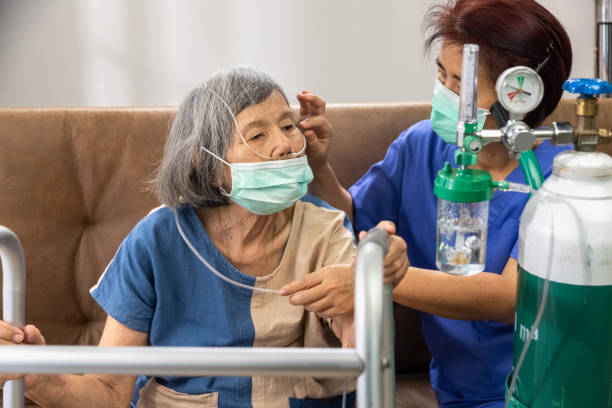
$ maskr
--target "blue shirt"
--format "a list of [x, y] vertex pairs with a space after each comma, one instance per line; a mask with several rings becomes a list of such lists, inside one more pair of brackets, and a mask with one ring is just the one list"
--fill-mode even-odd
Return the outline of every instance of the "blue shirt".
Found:
[[[433, 184], [437, 173], [447, 161], [454, 165], [454, 152], [458, 147], [445, 142], [433, 131], [429, 119], [418, 123], [401, 133], [389, 148], [384, 159], [375, 165], [349, 190], [353, 198], [355, 218], [354, 223], [357, 230], [367, 230], [382, 220], [390, 220], [396, 223], [398, 233], [407, 243], [409, 258], [412, 266], [427, 269], [435, 269], [437, 200], [433, 193]], [[432, 356], [430, 368], [431, 383], [441, 407], [503, 407], [504, 381], [512, 367], [513, 347], [513, 326], [496, 321], [462, 321], [422, 313], [424, 335]], [[510, 257], [518, 258], [518, 232], [521, 213], [528, 199], [528, 194], [496, 191], [489, 205], [488, 234], [485, 271], [500, 274]], [[553, 157], [566, 148], [553, 146], [544, 141], [534, 152], [541, 165], [545, 177], [551, 174]], [[513, 182], [526, 183], [520, 166], [505, 179]]]
[[[275, 331], [263, 326], [259, 318], [256, 323], [253, 316], [274, 313], [274, 318], [266, 319], [289, 332], [280, 342], [293, 340], [304, 346], [325, 346], [325, 340], [300, 340], [299, 336], [310, 327], [311, 336], [317, 336], [323, 329], [316, 327], [320, 320], [314, 315], [292, 306], [275, 294], [266, 295], [229, 284], [216, 276], [202, 265], [183, 241], [176, 227], [173, 212], [167, 208], [160, 208], [141, 220], [124, 241], [98, 283], [91, 291], [92, 296], [110, 316], [131, 329], [148, 333], [151, 346], [220, 347], [250, 347], [265, 340], [260, 338], [262, 330]], [[345, 216], [316, 197], [308, 196], [296, 204], [290, 237], [291, 242], [301, 243], [304, 231], [324, 231], [329, 242], [329, 235], [334, 235], [339, 246], [333, 247], [331, 241], [326, 248], [335, 253], [325, 254], [325, 249], [316, 252], [321, 261], [341, 259], [354, 253], [352, 227]], [[157, 383], [181, 393], [193, 395], [218, 393], [219, 407], [253, 407], [252, 396], [267, 397], [255, 388], [253, 379], [249, 377], [181, 377], [163, 376], [156, 377]], [[193, 208], [185, 206], [178, 210], [179, 221], [187, 237], [202, 256], [221, 273], [232, 280], [251, 286], [272, 281], [244, 274], [233, 266], [212, 243]], [[274, 389], [286, 398], [287, 406], [293, 408], [333, 408], [341, 406], [341, 394], [320, 399], [290, 397], [295, 389]], [[279, 299], [281, 306], [274, 310], [260, 310], [267, 296]], [[307, 245], [290, 245], [300, 251], [292, 257], [310, 258]], [[137, 382], [133, 404], [138, 400], [139, 391], [149, 380], [142, 375]], [[288, 329], [281, 324], [297, 313], [297, 323]], [[300, 270], [305, 269], [289, 263], [283, 269]], [[352, 404], [356, 394], [349, 393], [347, 400]], [[339, 385], [340, 394], [342, 379], [332, 379]], [[287, 316], [284, 309], [291, 309], [292, 316]], [[330, 233], [331, 225], [335, 222], [337, 228]], [[286, 248], [282, 263], [289, 257]], [[318, 268], [317, 261], [312, 261], [313, 267]], [[325, 384], [326, 378], [316, 384]], [[309, 383], [312, 390], [317, 386]], [[317, 381], [311, 379], [299, 381]]]

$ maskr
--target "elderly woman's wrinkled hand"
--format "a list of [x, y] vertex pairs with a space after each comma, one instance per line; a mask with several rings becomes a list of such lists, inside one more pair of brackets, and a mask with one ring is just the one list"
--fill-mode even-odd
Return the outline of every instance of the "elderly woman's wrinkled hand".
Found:
[[304, 90], [301, 94], [297, 94], [297, 98], [300, 104], [299, 128], [302, 130], [307, 142], [307, 148], [306, 152], [309, 164], [315, 174], [323, 166], [327, 163], [327, 156], [332, 129], [331, 125], [325, 117], [325, 101], [317, 95], [309, 91]]
[[[407, 272], [410, 264], [407, 254], [407, 245], [402, 237], [395, 235], [396, 231], [394, 223], [390, 221], [382, 221], [378, 223], [377, 227], [385, 230], [389, 235], [389, 249], [384, 259], [384, 283], [391, 283], [393, 287], [397, 286]], [[360, 240], [364, 238], [367, 234], [365, 231], [361, 231], [359, 235]]]
[[[352, 312], [354, 308], [354, 262], [353, 265], [332, 265], [321, 268], [281, 288], [281, 295], [289, 297], [289, 301], [292, 305], [301, 306], [323, 318], [329, 318]], [[382, 221], [376, 226], [383, 229], [390, 235], [389, 250], [384, 259], [384, 283], [390, 283], [395, 287], [403, 278], [409, 267], [406, 242], [400, 237], [395, 235], [395, 225], [389, 221]], [[364, 238], [367, 232], [360, 232], [360, 238]]]
[[289, 303], [295, 306], [303, 306], [305, 310], [312, 312], [323, 318], [331, 318], [353, 312], [354, 302], [354, 268], [350, 265], [330, 265], [319, 269], [299, 279], [284, 286], [281, 290], [281, 295], [288, 296]]
[[[40, 345], [45, 345], [46, 343], [44, 338], [38, 329], [34, 326], [28, 325], [22, 330], [10, 324], [0, 320], [0, 345], [19, 345], [23, 344]], [[0, 388], [2, 388], [5, 382], [8, 381], [24, 377], [25, 376], [17, 374], [0, 374]], [[29, 375], [25, 377], [26, 379], [26, 389], [29, 388], [37, 376], [35, 375]]]

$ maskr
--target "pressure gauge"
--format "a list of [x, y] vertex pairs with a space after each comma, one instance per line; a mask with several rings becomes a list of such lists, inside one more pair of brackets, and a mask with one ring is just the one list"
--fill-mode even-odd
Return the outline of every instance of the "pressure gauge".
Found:
[[496, 84], [496, 91], [500, 104], [511, 113], [517, 115], [523, 115], [534, 110], [540, 103], [543, 97], [544, 89], [543, 81], [536, 71], [528, 67], [522, 66], [518, 66], [505, 70], [498, 78]]

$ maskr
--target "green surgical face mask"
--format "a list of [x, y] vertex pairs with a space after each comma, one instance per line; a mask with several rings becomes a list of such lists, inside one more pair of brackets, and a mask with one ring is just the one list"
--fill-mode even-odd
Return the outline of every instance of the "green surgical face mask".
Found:
[[305, 155], [297, 158], [291, 159], [258, 162], [236, 163], [229, 163], [207, 149], [201, 148], [229, 166], [231, 170], [232, 186], [231, 193], [222, 192], [239, 205], [252, 212], [259, 215], [267, 215], [279, 212], [289, 207], [306, 194], [308, 184], [313, 180], [313, 174], [309, 166]]
[[[430, 119], [433, 130], [446, 142], [456, 144], [456, 140], [457, 124], [459, 116], [459, 111], [460, 97], [456, 94], [447, 88], [436, 78], [434, 85], [434, 89], [432, 103], [432, 110]], [[478, 130], [482, 130], [489, 111], [484, 109], [478, 108], [477, 112]]]

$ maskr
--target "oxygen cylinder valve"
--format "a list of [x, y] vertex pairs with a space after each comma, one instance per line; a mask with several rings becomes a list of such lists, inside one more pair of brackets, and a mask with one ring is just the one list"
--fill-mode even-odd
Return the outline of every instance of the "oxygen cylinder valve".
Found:
[[612, 93], [612, 85], [605, 81], [593, 78], [576, 78], [565, 81], [562, 89], [571, 93], [575, 93], [579, 94], [576, 103], [576, 114], [575, 145], [575, 149], [579, 151], [594, 151], [597, 144], [609, 143], [611, 137], [610, 132], [605, 129], [596, 129], [595, 122], [598, 111], [598, 107], [596, 95], [610, 93]]

